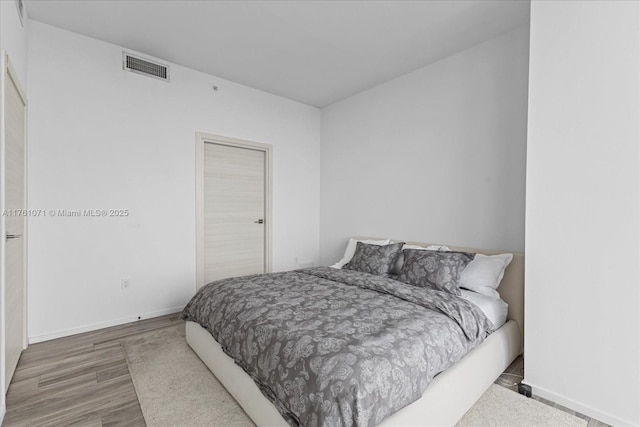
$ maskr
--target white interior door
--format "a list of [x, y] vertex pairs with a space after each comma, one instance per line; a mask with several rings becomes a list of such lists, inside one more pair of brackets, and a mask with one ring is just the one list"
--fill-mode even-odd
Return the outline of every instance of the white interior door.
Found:
[[26, 320], [25, 251], [26, 217], [20, 211], [26, 209], [25, 163], [26, 103], [21, 87], [10, 67], [7, 65], [4, 78], [4, 179], [5, 191], [4, 198], [6, 235], [2, 236], [5, 240], [5, 289], [4, 302], [5, 362], [5, 392], [9, 385], [22, 351], [26, 346]]
[[203, 169], [204, 243], [203, 247], [204, 277], [205, 284], [218, 279], [266, 272], [266, 223], [267, 153], [263, 150], [204, 141]]

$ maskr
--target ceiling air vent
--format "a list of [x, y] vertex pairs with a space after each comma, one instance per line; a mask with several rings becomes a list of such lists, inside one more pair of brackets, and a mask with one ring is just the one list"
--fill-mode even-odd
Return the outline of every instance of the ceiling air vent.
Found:
[[123, 53], [123, 70], [129, 71], [163, 80], [169, 82], [169, 70], [168, 66], [124, 52]]

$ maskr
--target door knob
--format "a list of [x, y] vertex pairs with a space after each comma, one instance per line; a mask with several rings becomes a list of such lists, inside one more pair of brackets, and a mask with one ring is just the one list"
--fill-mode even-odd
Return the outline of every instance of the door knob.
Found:
[[6, 240], [19, 238], [23, 236], [21, 234], [17, 235], [13, 234], [6, 234]]
[[264, 222], [264, 220], [263, 219], [259, 219], [259, 220], [253, 222], [259, 224], [263, 224]]

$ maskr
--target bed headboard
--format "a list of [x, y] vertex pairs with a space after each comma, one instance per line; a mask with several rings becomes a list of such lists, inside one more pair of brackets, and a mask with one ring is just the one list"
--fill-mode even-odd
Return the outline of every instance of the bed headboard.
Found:
[[[459, 251], [478, 253], [486, 255], [494, 255], [502, 253], [513, 253], [513, 258], [506, 270], [500, 285], [497, 289], [502, 298], [509, 306], [507, 319], [516, 321], [520, 329], [523, 344], [524, 342], [524, 254], [507, 251], [501, 251], [462, 247], [446, 245], [452, 250]], [[407, 244], [417, 245], [426, 247], [434, 243], [415, 242], [393, 239], [391, 241], [403, 241]], [[357, 237], [357, 239], [380, 239], [373, 237]]]

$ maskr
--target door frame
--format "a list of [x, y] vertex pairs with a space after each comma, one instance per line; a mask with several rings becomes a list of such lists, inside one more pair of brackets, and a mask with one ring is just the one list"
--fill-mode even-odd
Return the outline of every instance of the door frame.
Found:
[[196, 290], [205, 285], [204, 260], [204, 144], [209, 143], [247, 149], [265, 152], [265, 214], [264, 269], [266, 273], [272, 272], [272, 155], [273, 145], [200, 132], [196, 132], [196, 204]]
[[[6, 51], [1, 50], [0, 99], [1, 106], [0, 111], [0, 161], [2, 165], [0, 176], [0, 213], [6, 208], [5, 202], [6, 186], [4, 162], [5, 162], [5, 117], [6, 97], [5, 88], [10, 79], [15, 86], [24, 104], [24, 139], [23, 143], [25, 152], [23, 169], [24, 177], [24, 186], [25, 208], [28, 209], [27, 184], [28, 175], [27, 142], [28, 104], [26, 94], [21, 84], [17, 74]], [[2, 393], [1, 405], [4, 413], [5, 405], [5, 390], [7, 383], [5, 368], [5, 336], [5, 300], [6, 284], [5, 277], [6, 267], [5, 263], [6, 253], [6, 231], [5, 217], [0, 214], [0, 333], [0, 389]], [[28, 224], [28, 218], [26, 216], [23, 233], [23, 286], [24, 298], [23, 315], [23, 350], [27, 348], [28, 343], [27, 328], [27, 282]]]

